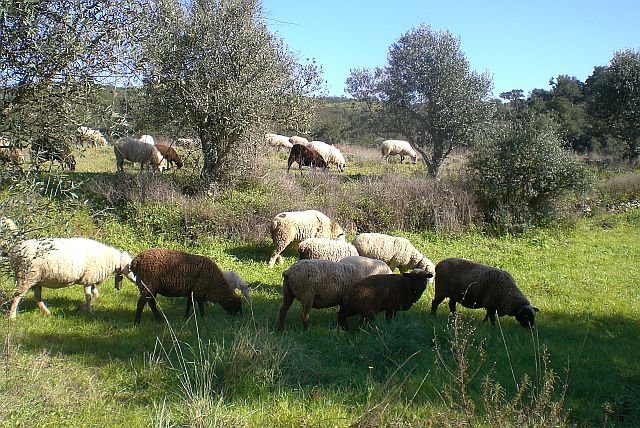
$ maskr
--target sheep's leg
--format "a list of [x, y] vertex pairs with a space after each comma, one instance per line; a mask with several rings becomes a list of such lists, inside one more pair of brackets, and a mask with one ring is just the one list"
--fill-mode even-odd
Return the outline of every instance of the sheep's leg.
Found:
[[45, 304], [42, 300], [41, 294], [42, 288], [41, 286], [35, 286], [34, 288], [33, 286], [34, 294], [34, 298], [36, 302], [37, 305], [40, 309], [45, 315], [46, 316], [50, 316], [51, 314]]
[[185, 315], [184, 314], [185, 319], [189, 318], [191, 310], [191, 308], [193, 304], [193, 295], [192, 293], [187, 296]]
[[436, 295], [432, 301], [431, 310], [432, 315], [435, 315], [437, 309], [440, 304], [444, 299], [444, 297], [441, 297]]
[[162, 316], [157, 307], [155, 294], [150, 297], [146, 299], [155, 317], [156, 321], [161, 322], [162, 320]]
[[14, 296], [9, 312], [9, 319], [15, 319], [16, 317], [18, 304], [30, 288], [32, 287], [24, 284], [22, 285], [18, 284], [18, 290]]
[[279, 310], [278, 317], [277, 327], [278, 331], [284, 331], [284, 321], [287, 313], [294, 299], [294, 296], [286, 285], [283, 289], [283, 302]]
[[93, 286], [91, 291], [92, 297], [92, 303], [96, 301], [95, 300], [100, 296], [98, 288], [95, 286]]
[[305, 331], [309, 329], [309, 316], [312, 305], [312, 303], [310, 302], [303, 302], [302, 305], [301, 320]]
[[278, 263], [282, 263], [283, 259], [280, 255], [281, 252], [285, 250], [287, 246], [292, 242], [288, 241], [283, 243], [282, 241], [276, 240], [276, 245], [269, 260], [269, 267], [272, 268], [276, 262]]
[[204, 317], [204, 301], [202, 300], [197, 300], [198, 307], [200, 312], [200, 316], [203, 317]]
[[139, 298], [137, 305], [136, 313], [135, 317], [134, 324], [139, 324], [141, 319], [141, 315], [143, 311], [145, 304], [146, 306], [147, 301], [146, 297], [142, 294]]
[[392, 309], [389, 309], [385, 311], [385, 315], [387, 320], [395, 319], [396, 311]]
[[84, 287], [85, 299], [85, 307], [88, 312], [92, 312], [92, 307], [91, 305], [93, 297], [92, 290], [93, 286], [92, 285], [88, 285]]
[[494, 324], [495, 326], [496, 310], [487, 309], [487, 312], [483, 321], [484, 322], [488, 321], [487, 320], [489, 318], [493, 326]]
[[456, 312], [456, 303], [457, 303], [453, 298], [449, 298], [449, 306], [451, 314]]
[[348, 330], [347, 318], [355, 314], [354, 312], [350, 311], [348, 307], [346, 306], [342, 306], [341, 304], [338, 314], [338, 324], [340, 327], [346, 331]]

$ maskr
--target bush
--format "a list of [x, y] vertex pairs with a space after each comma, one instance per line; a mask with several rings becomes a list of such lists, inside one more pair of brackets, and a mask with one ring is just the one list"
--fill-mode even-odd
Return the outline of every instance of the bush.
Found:
[[563, 197], [569, 194], [584, 191], [589, 187], [590, 178], [587, 172], [570, 153], [564, 150], [553, 121], [543, 116], [531, 116], [523, 118], [515, 119], [497, 136], [478, 145], [472, 153], [469, 165], [470, 176], [480, 209], [489, 223], [511, 231], [525, 229], [533, 224], [554, 216], [562, 206]]

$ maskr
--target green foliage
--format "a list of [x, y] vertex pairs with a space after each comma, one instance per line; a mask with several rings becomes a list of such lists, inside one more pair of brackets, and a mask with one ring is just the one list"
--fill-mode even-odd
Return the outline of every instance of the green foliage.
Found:
[[469, 162], [469, 168], [479, 203], [487, 221], [507, 230], [519, 230], [554, 214], [563, 195], [568, 192], [578, 192], [586, 190], [589, 182], [587, 173], [569, 153], [564, 151], [553, 121], [542, 116], [530, 116], [514, 119], [502, 133], [476, 147]]
[[430, 175], [435, 177], [441, 165], [454, 148], [469, 146], [474, 142], [491, 117], [493, 106], [488, 100], [491, 87], [490, 76], [471, 71], [468, 61], [460, 50], [460, 40], [446, 31], [438, 32], [423, 24], [401, 36], [389, 49], [387, 67], [373, 70], [359, 69], [352, 70], [347, 82], [347, 90], [356, 99], [369, 102], [378, 124], [384, 132], [404, 135], [422, 155]]
[[89, 3], [66, 0], [49, 1], [3, 2], [0, 23], [0, 126], [0, 133], [24, 146], [32, 139], [43, 136], [67, 142], [73, 138], [73, 130], [88, 119], [85, 114], [94, 100], [98, 82], [108, 82], [116, 76], [122, 82], [134, 68], [135, 56], [131, 51], [137, 34], [135, 25], [139, 12], [136, 0], [101, 0]]
[[275, 124], [293, 127], [303, 126], [311, 112], [311, 95], [319, 86], [319, 72], [314, 63], [300, 65], [277, 36], [269, 32], [264, 19], [260, 2], [253, 0], [237, 0], [229, 1], [209, 0], [193, 2], [186, 5], [176, 0], [154, 0], [145, 24], [149, 30], [144, 47], [148, 65], [145, 83], [153, 116], [158, 120], [189, 126], [195, 129], [201, 141], [204, 158], [204, 184], [227, 184], [244, 170], [242, 166], [249, 163], [232, 163], [233, 158], [255, 157], [255, 144], [265, 132]]
[[623, 156], [628, 159], [635, 160], [640, 156], [640, 51], [626, 49], [615, 53], [608, 67], [596, 67], [586, 83], [589, 96], [588, 108], [596, 129], [615, 139], [621, 140], [625, 146]]

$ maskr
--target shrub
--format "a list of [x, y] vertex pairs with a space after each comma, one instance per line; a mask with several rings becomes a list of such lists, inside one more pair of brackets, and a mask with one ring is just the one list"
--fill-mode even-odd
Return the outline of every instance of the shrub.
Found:
[[561, 205], [563, 196], [569, 193], [584, 191], [589, 187], [590, 179], [586, 171], [569, 152], [564, 150], [553, 121], [543, 116], [530, 116], [517, 119], [505, 126], [505, 130], [498, 135], [478, 145], [472, 153], [469, 164], [470, 176], [480, 209], [489, 223], [510, 230], [525, 229], [532, 224], [553, 216]]

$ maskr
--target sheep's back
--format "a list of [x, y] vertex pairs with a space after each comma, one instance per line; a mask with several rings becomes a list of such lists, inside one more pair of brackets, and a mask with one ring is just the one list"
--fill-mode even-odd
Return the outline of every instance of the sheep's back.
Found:
[[342, 298], [359, 278], [356, 270], [353, 266], [325, 260], [300, 260], [283, 272], [284, 281], [286, 285], [296, 298], [302, 301], [313, 302], [313, 308], [324, 308], [338, 305]]

